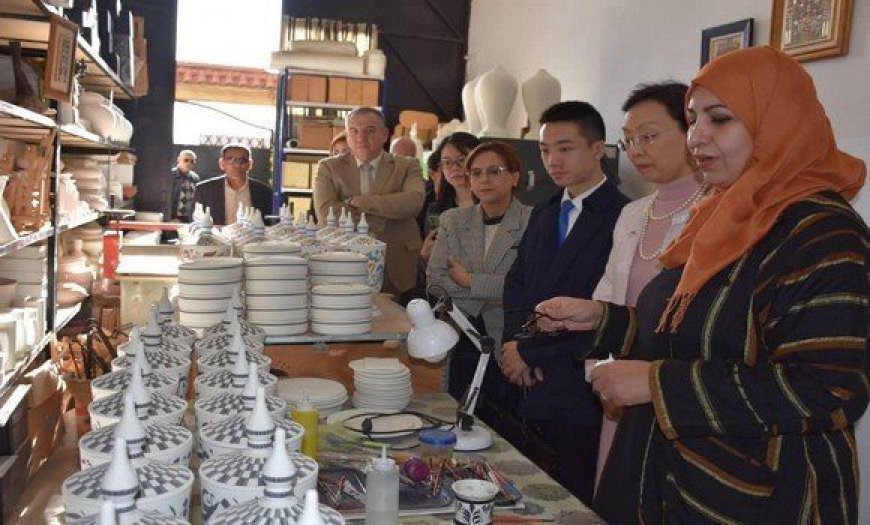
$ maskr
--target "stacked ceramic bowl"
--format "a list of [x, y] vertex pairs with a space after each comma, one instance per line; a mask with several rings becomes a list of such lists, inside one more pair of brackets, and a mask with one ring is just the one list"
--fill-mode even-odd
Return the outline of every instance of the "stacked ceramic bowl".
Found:
[[356, 407], [375, 410], [402, 410], [410, 403], [413, 393], [410, 370], [396, 358], [363, 358], [348, 363], [354, 372], [354, 379], [355, 391], [353, 397], [353, 403]]
[[313, 332], [326, 335], [353, 335], [371, 332], [372, 322], [372, 297], [371, 288], [366, 284], [322, 284], [313, 286], [311, 294], [311, 306], [310, 310], [311, 328]]
[[311, 285], [330, 284], [362, 284], [367, 285], [369, 281], [368, 274], [368, 259], [363, 255], [351, 252], [323, 252], [325, 253], [314, 254], [309, 257]]
[[247, 320], [263, 329], [267, 336], [285, 336], [302, 334], [308, 331], [308, 300], [307, 289], [308, 261], [302, 257], [289, 255], [247, 258], [245, 262], [245, 276]]
[[246, 244], [243, 248], [243, 256], [245, 260], [262, 257], [282, 256], [293, 255], [301, 255], [302, 249], [300, 244], [288, 241], [264, 241]]
[[348, 399], [348, 395], [344, 386], [339, 382], [331, 380], [318, 378], [292, 378], [288, 379], [279, 379], [277, 387], [277, 395], [291, 406], [296, 407], [302, 405], [306, 396], [313, 407], [317, 409], [321, 417], [328, 416], [340, 410], [342, 406]]
[[241, 258], [217, 257], [180, 264], [178, 282], [179, 288], [178, 305], [180, 325], [201, 330], [221, 322], [234, 291], [238, 289], [242, 283], [243, 269]]

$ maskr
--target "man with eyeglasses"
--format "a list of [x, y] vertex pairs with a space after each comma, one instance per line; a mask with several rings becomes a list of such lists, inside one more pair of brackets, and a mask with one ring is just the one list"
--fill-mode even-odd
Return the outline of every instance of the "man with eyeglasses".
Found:
[[224, 173], [220, 176], [198, 183], [196, 187], [196, 202], [200, 203], [205, 207], [210, 207], [213, 220], [215, 224], [227, 225], [235, 222], [237, 210], [241, 204], [247, 207], [254, 206], [265, 216], [269, 211], [271, 202], [271, 191], [267, 185], [248, 176], [253, 166], [250, 147], [237, 143], [232, 143], [224, 146], [221, 150], [219, 166]]
[[575, 364], [574, 352], [586, 334], [575, 332], [558, 336], [543, 336], [534, 334], [534, 309], [540, 301], [559, 296], [590, 298], [604, 271], [612, 245], [613, 230], [622, 208], [629, 201], [603, 173], [601, 161], [604, 154], [605, 126], [600, 113], [587, 102], [569, 101], [553, 105], [541, 115], [542, 130], [539, 143], [542, 159], [549, 175], [562, 191], [533, 210], [514, 263], [505, 280], [503, 299], [505, 315], [503, 344], [500, 365], [506, 379], [525, 389], [517, 407], [528, 441], [519, 447], [577, 497], [589, 505], [592, 499], [602, 408], [584, 377], [582, 364]]
[[195, 188], [200, 176], [193, 169], [197, 160], [196, 152], [186, 149], [179, 152], [175, 166], [171, 171], [164, 213], [164, 217], [170, 221], [178, 221], [184, 223], [190, 222], [194, 204]]
[[325, 226], [330, 208], [338, 215], [342, 206], [352, 212], [354, 221], [359, 221], [361, 213], [365, 213], [372, 234], [387, 244], [384, 291], [395, 294], [397, 298], [415, 286], [417, 265], [422, 240], [415, 220], [424, 202], [424, 182], [417, 159], [391, 154], [383, 150], [389, 135], [383, 114], [375, 108], [361, 107], [354, 110], [347, 116], [346, 129], [350, 152], [320, 161], [314, 184], [314, 203], [319, 226]]

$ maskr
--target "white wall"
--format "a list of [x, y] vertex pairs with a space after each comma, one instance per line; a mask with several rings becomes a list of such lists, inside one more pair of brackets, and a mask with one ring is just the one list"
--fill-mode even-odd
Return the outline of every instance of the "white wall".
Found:
[[[542, 67], [562, 82], [563, 100], [576, 99], [589, 101], [599, 109], [607, 125], [609, 143], [618, 140], [622, 117], [621, 104], [634, 85], [641, 82], [671, 79], [688, 82], [699, 67], [701, 33], [703, 29], [750, 17], [755, 19], [755, 42], [763, 45], [770, 40], [771, 0], [653, 0], [472, 0], [467, 74], [470, 79], [501, 63], [521, 84]], [[848, 56], [806, 63], [834, 129], [840, 148], [870, 163], [870, 21], [870, 1], [854, 1], [850, 47]], [[870, 472], [870, 424], [865, 417], [859, 425], [858, 433], [861, 467], [865, 480]], [[626, 182], [626, 192], [635, 196], [645, 192], [623, 155], [620, 172]], [[519, 96], [510, 119], [512, 131], [516, 137], [527, 119]], [[870, 222], [870, 190], [867, 185], [854, 204], [866, 221]], [[870, 522], [870, 482], [862, 484], [861, 511], [863, 521]]]

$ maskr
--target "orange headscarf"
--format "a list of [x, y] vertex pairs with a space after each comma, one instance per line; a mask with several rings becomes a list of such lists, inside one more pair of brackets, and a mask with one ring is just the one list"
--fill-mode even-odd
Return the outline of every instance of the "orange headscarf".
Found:
[[682, 233], [660, 259], [666, 268], [684, 267], [681, 279], [661, 319], [659, 332], [669, 327], [673, 331], [678, 327], [689, 303], [708, 280], [742, 256], [767, 234], [785, 208], [796, 201], [825, 190], [837, 191], [847, 199], [853, 198], [864, 184], [867, 169], [862, 161], [838, 150], [829, 121], [818, 99], [811, 76], [793, 59], [768, 45], [731, 52], [709, 63], [695, 77], [687, 94], [687, 102], [698, 85], [716, 94], [747, 128], [753, 141], [753, 152], [743, 172], [730, 187], [716, 189], [693, 209], [691, 219]]

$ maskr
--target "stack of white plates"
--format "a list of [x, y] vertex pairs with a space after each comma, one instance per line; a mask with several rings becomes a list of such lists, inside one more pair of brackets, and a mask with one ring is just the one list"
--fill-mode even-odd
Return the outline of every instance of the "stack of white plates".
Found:
[[263, 329], [267, 336], [285, 336], [302, 334], [308, 331], [308, 305], [307, 284], [308, 262], [304, 258], [290, 255], [254, 257], [245, 259], [245, 275], [247, 320]]
[[325, 252], [309, 256], [311, 285], [346, 283], [368, 284], [368, 260], [366, 256], [352, 252]]
[[366, 284], [321, 284], [312, 287], [310, 315], [312, 331], [319, 334], [330, 335], [350, 335], [367, 333], [371, 331], [372, 321], [372, 295], [371, 288]]
[[297, 243], [288, 241], [265, 241], [245, 244], [243, 249], [245, 261], [252, 258], [263, 257], [283, 256], [292, 255], [301, 255], [302, 251], [301, 245]]
[[221, 322], [233, 294], [242, 284], [243, 268], [241, 258], [217, 257], [180, 264], [178, 281], [179, 289], [178, 301], [179, 319], [181, 325], [196, 329], [204, 329]]
[[289, 379], [279, 379], [277, 386], [277, 395], [288, 403], [292, 407], [297, 407], [301, 405], [306, 394], [310, 402], [318, 411], [321, 417], [328, 416], [340, 410], [342, 406], [348, 399], [348, 395], [344, 386], [339, 382], [331, 380], [318, 378], [291, 378]]
[[410, 403], [413, 393], [410, 370], [396, 358], [363, 358], [348, 363], [354, 372], [355, 393], [352, 400], [355, 407], [376, 410], [402, 410]]

